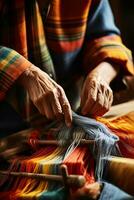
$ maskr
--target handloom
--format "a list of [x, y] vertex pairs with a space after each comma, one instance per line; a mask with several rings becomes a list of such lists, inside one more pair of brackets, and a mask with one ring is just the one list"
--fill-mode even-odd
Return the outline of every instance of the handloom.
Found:
[[[104, 167], [109, 155], [115, 155], [120, 152], [120, 156], [134, 157], [133, 145], [134, 143], [134, 111], [128, 114], [111, 120], [102, 118], [96, 120], [80, 116], [74, 113], [73, 114], [73, 124], [71, 128], [67, 128], [64, 123], [53, 122], [42, 130], [27, 130], [22, 136], [20, 140], [22, 144], [15, 147], [13, 146], [16, 136], [11, 139], [7, 139], [1, 141], [1, 154], [0, 152], [1, 159], [9, 158], [8, 161], [9, 166], [6, 170], [1, 167], [0, 175], [5, 174], [1, 180], [0, 199], [54, 199], [67, 199], [70, 190], [74, 190], [75, 188], [82, 187], [85, 183], [93, 183], [93, 182], [101, 179]], [[11, 149], [3, 151], [7, 144]], [[116, 142], [118, 143], [118, 153], [117, 151], [117, 146]], [[108, 125], [109, 130], [104, 124]], [[29, 152], [25, 154], [25, 150]], [[19, 153], [23, 150], [22, 154]], [[99, 121], [103, 122], [103, 124], [99, 122]]]
[[[55, 181], [37, 179], [32, 175], [39, 174], [54, 175], [63, 176], [64, 182], [64, 186], [69, 185], [67, 181], [68, 176], [72, 176], [79, 175], [76, 179], [80, 178], [80, 175], [84, 177], [87, 183], [92, 183], [96, 180], [100, 180], [102, 176], [104, 165], [104, 158], [108, 157], [112, 153], [116, 153], [116, 142], [118, 141], [118, 137], [111, 133], [111, 131], [104, 125], [96, 120], [80, 116], [74, 113], [73, 114], [73, 124], [71, 128], [67, 128], [64, 123], [62, 124], [55, 123], [54, 126], [49, 126], [49, 129], [44, 133], [40, 131], [41, 134], [32, 134], [28, 140], [31, 147], [27, 154], [18, 155], [11, 157], [8, 161], [10, 164], [8, 168], [7, 173], [2, 169], [1, 174], [7, 174], [1, 180], [1, 186], [0, 199], [67, 199], [67, 191], [65, 186], [63, 189], [63, 184], [59, 182]], [[39, 145], [41, 142], [36, 142], [37, 138], [37, 136], [42, 140], [55, 140], [60, 144], [45, 144], [45, 146]], [[67, 170], [65, 174], [61, 172], [61, 165], [67, 166]], [[83, 181], [82, 185], [71, 185], [71, 189], [78, 187], [83, 186], [84, 179], [80, 179]], [[30, 173], [31, 177], [27, 177], [26, 173]], [[26, 138], [22, 141], [26, 143]], [[18, 176], [19, 173], [23, 175]], [[77, 181], [78, 184], [82, 182]], [[17, 175], [15, 177], [13, 173]]]

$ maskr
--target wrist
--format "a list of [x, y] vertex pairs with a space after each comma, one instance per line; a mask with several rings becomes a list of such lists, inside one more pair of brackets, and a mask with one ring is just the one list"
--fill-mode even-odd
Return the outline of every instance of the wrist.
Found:
[[113, 64], [109, 62], [102, 62], [94, 68], [89, 74], [89, 76], [93, 76], [103, 78], [101, 79], [105, 80], [109, 85], [111, 81], [117, 76], [118, 72], [118, 67]]
[[27, 80], [28, 82], [30, 78], [31, 79], [34, 75], [33, 74], [33, 70], [35, 67], [36, 66], [32, 65], [24, 71], [20, 76], [18, 79], [18, 83], [23, 86], [25, 87], [27, 84]]

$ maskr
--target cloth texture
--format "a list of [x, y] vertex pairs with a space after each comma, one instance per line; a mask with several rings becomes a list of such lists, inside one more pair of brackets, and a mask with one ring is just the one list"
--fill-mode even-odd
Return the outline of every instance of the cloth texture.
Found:
[[102, 182], [104, 185], [103, 189], [99, 198], [99, 200], [107, 200], [105, 199], [112, 200], [118, 200], [116, 199], [121, 200], [134, 200], [134, 197], [126, 193], [120, 189], [115, 186], [111, 184], [106, 182]]

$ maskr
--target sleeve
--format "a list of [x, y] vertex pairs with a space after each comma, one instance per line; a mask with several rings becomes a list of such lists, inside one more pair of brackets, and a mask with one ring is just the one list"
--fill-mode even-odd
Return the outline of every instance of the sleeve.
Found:
[[109, 183], [105, 182], [100, 182], [103, 183], [103, 188], [101, 194], [99, 198], [99, 200], [107, 200], [105, 199], [114, 200], [118, 200], [116, 199], [121, 200], [133, 200], [134, 198], [134, 197], [128, 194], [119, 188]]
[[32, 65], [31, 63], [18, 53], [15, 51], [11, 49], [6, 47], [0, 46], [0, 101], [4, 98], [7, 92], [10, 88], [12, 85], [16, 80], [26, 69]]
[[97, 65], [101, 62], [107, 60], [111, 62], [117, 63], [121, 67], [121, 71], [125, 74], [134, 74], [133, 60], [132, 58], [131, 51], [125, 47], [122, 43], [119, 29], [115, 26], [114, 21], [113, 15], [109, 4], [108, 0], [98, 0], [94, 1], [91, 2], [93, 2], [91, 6], [90, 12], [88, 18], [87, 28], [85, 37], [85, 41], [83, 51], [84, 58], [83, 59], [83, 65], [86, 71], [87, 72], [88, 72]]

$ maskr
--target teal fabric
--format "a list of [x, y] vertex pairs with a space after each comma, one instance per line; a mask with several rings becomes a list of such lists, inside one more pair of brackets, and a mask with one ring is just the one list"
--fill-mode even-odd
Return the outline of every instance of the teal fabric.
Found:
[[67, 191], [63, 188], [60, 188], [60, 189], [53, 191], [55, 190], [48, 192], [43, 192], [39, 198], [37, 199], [42, 200], [67, 200], [68, 195]]

